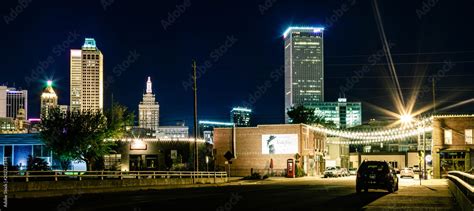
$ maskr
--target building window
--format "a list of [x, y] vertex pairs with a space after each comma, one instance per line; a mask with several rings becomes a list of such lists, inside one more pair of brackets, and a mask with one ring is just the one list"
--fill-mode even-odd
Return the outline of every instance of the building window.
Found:
[[105, 169], [112, 171], [117, 171], [121, 170], [121, 154], [111, 154], [107, 155], [104, 155], [104, 165]]
[[472, 143], [473, 137], [473, 130], [471, 129], [466, 129], [465, 132], [465, 138], [466, 144], [474, 144]]
[[444, 144], [452, 144], [452, 130], [450, 129], [445, 129], [444, 132]]

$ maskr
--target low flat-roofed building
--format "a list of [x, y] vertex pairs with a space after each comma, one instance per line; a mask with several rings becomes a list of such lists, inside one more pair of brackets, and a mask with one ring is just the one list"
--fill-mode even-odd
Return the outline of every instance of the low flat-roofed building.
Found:
[[28, 156], [37, 157], [44, 159], [49, 164], [47, 165], [52, 166], [52, 155], [51, 151], [46, 149], [45, 145], [43, 143], [39, 138], [38, 134], [2, 134], [0, 137], [0, 162], [3, 164], [8, 163], [8, 166], [17, 166], [20, 170], [24, 170], [27, 168], [27, 164]]
[[474, 115], [447, 115], [441, 116], [433, 116], [433, 146], [432, 151], [433, 173], [433, 178], [440, 178], [447, 174], [447, 172], [453, 170], [466, 171], [470, 170], [474, 161], [474, 146], [473, 141], [474, 119]]
[[214, 153], [217, 169], [222, 170], [229, 168], [226, 164], [227, 159], [223, 156], [230, 151], [235, 157], [232, 161], [230, 169], [230, 175], [235, 176], [243, 176], [250, 175], [251, 171], [258, 172], [263, 175], [273, 173], [279, 175], [285, 174], [287, 167], [287, 160], [298, 157], [296, 165], [303, 169], [306, 175], [313, 176], [320, 175], [324, 169], [324, 152], [326, 135], [311, 130], [310, 126], [302, 124], [279, 124], [275, 125], [259, 125], [256, 127], [214, 128]]

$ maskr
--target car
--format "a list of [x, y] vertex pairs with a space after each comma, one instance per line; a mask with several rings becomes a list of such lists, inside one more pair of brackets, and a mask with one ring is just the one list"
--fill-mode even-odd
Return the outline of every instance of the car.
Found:
[[409, 177], [414, 178], [414, 174], [415, 174], [412, 168], [407, 168], [409, 167], [405, 168], [401, 171], [400, 176], [400, 178], [407, 177]]
[[357, 168], [349, 168], [350, 175], [356, 175], [357, 173]]
[[414, 165], [413, 168], [412, 168], [414, 172], [420, 172], [420, 169], [419, 165]]
[[325, 171], [324, 172], [324, 178], [331, 177], [337, 177], [341, 176], [340, 168], [338, 167], [334, 167], [334, 166], [332, 167], [327, 167]]
[[360, 166], [357, 172], [356, 183], [356, 192], [359, 193], [363, 190], [368, 193], [368, 189], [384, 189], [391, 193], [398, 190], [398, 184], [399, 180], [397, 176], [396, 171], [392, 168], [390, 164], [385, 161], [364, 161]]
[[341, 168], [341, 175], [344, 176], [350, 176], [350, 174], [347, 168]]
[[343, 170], [340, 166], [336, 166], [336, 174], [339, 176], [337, 177], [341, 177], [345, 175], [344, 174]]
[[398, 175], [399, 173], [400, 175], [400, 169], [398, 168], [394, 168], [394, 169]]

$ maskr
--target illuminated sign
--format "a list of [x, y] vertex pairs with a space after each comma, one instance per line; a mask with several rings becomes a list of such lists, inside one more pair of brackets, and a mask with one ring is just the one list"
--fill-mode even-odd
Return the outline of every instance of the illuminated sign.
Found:
[[130, 145], [130, 150], [146, 150], [147, 148], [147, 144], [141, 140], [135, 139], [137, 140], [132, 141]]
[[266, 135], [262, 135], [262, 154], [294, 154], [298, 153], [298, 135], [296, 134], [264, 134]]

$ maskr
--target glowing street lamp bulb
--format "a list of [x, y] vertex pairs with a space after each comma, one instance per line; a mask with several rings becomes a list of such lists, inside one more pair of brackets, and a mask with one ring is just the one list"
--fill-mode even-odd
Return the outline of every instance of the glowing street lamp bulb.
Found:
[[413, 117], [412, 116], [408, 114], [403, 114], [405, 115], [401, 115], [400, 120], [402, 123], [410, 123], [413, 119]]
[[54, 83], [50, 80], [47, 81], [47, 86], [52, 86], [52, 83]]

